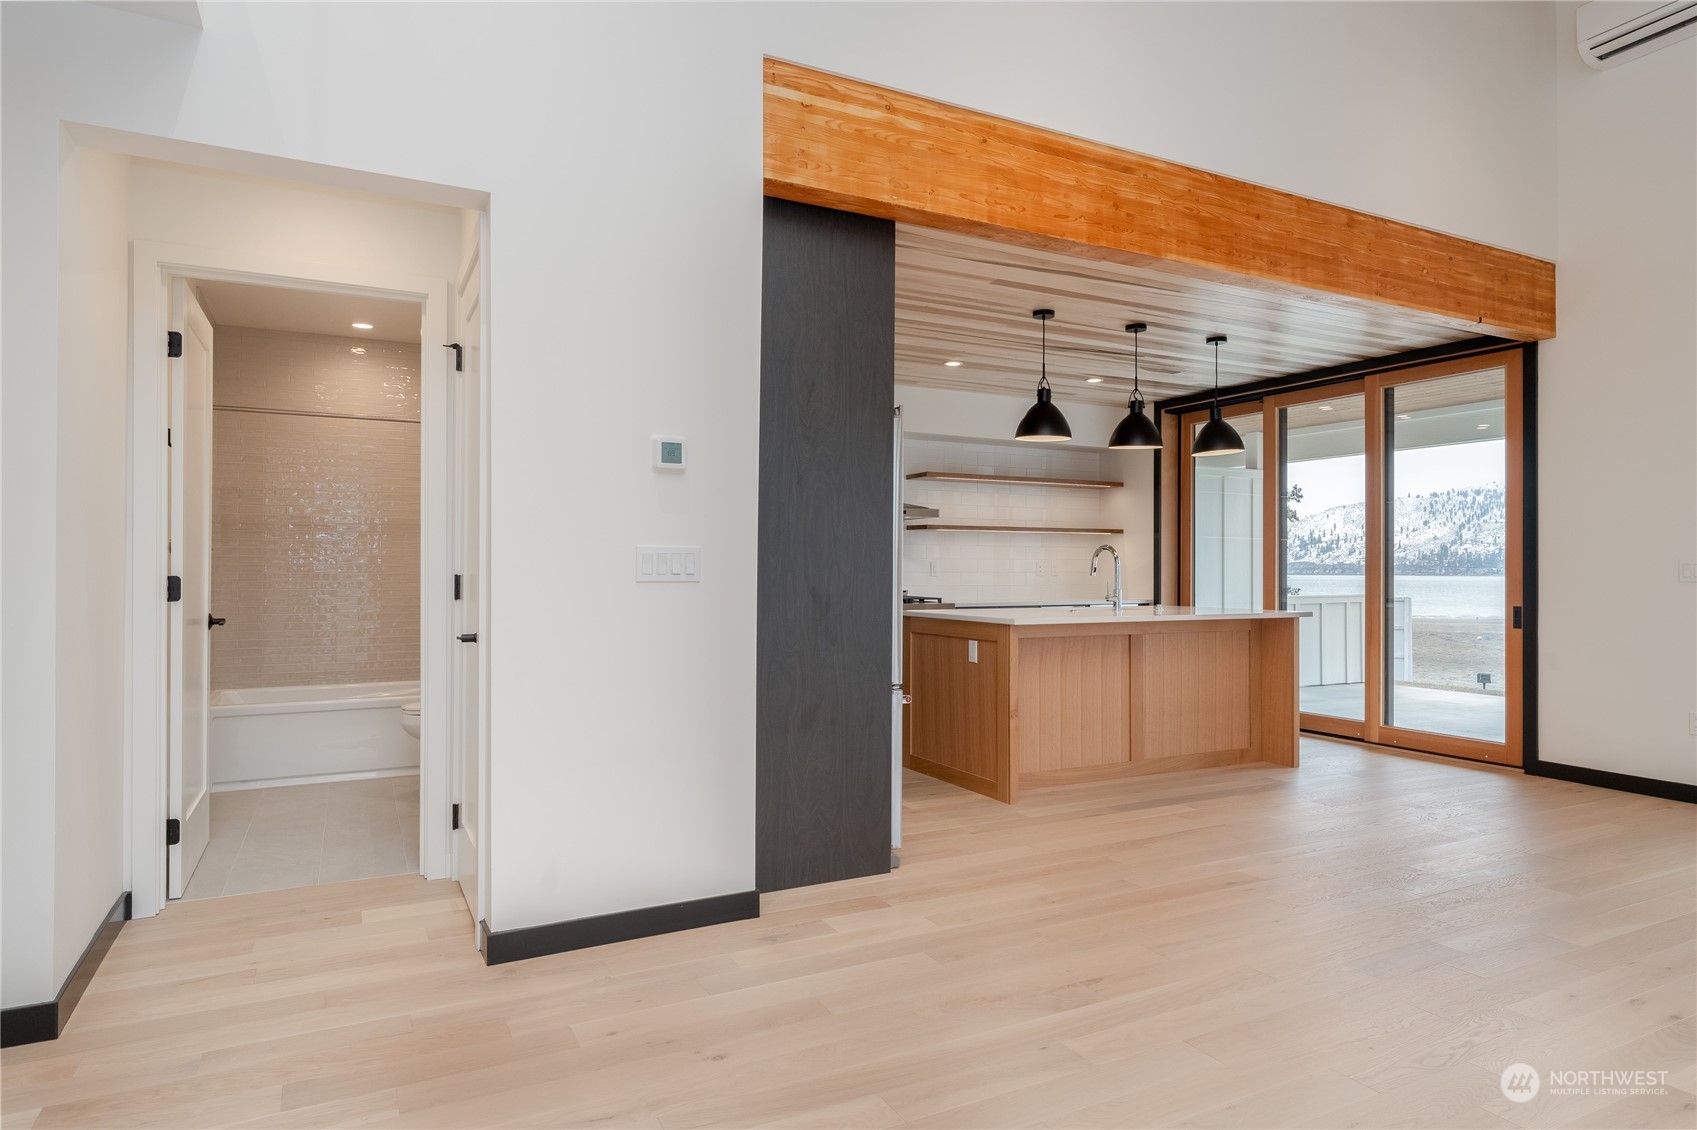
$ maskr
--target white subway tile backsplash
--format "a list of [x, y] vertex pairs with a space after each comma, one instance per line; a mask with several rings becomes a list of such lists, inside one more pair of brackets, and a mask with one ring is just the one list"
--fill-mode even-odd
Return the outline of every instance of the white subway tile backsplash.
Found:
[[[1110, 585], [1112, 575], [1089, 577], [1089, 557], [1101, 539], [1086, 535], [978, 533], [908, 530], [904, 545], [904, 587], [911, 593], [962, 603], [1100, 600]], [[1103, 524], [1104, 491], [1040, 486], [912, 481], [905, 483], [905, 501], [938, 508], [941, 522], [981, 522], [1012, 525], [1092, 526]], [[907, 472], [934, 471], [1102, 479], [1101, 454], [1084, 451], [1060, 452], [933, 439], [909, 439], [904, 452]]]

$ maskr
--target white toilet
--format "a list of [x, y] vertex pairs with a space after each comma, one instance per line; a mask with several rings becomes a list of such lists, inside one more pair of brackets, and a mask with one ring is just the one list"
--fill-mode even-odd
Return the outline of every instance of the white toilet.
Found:
[[401, 724], [404, 731], [415, 739], [419, 738], [421, 729], [421, 701], [410, 701], [403, 704], [401, 708]]

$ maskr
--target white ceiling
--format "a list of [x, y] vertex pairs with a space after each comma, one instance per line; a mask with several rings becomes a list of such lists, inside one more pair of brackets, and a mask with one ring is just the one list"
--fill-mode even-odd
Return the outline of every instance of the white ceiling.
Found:
[[[421, 307], [417, 302], [360, 297], [317, 291], [273, 287], [218, 281], [198, 281], [192, 284], [205, 312], [215, 327], [230, 326], [413, 343], [420, 343]], [[356, 321], [373, 325], [368, 332], [351, 328]]]
[[[1309, 298], [1238, 283], [1201, 280], [1170, 270], [1091, 260], [898, 223], [896, 239], [896, 379], [902, 384], [1031, 395], [1038, 375], [1040, 326], [1031, 311], [1045, 306], [1057, 312], [1048, 325], [1048, 371], [1057, 399], [1123, 404], [1132, 385], [1132, 338], [1123, 328], [1128, 322], [1147, 322], [1140, 344], [1144, 395], [1154, 401], [1211, 386], [1214, 350], [1204, 342], [1209, 333], [1224, 333], [1230, 340], [1218, 349], [1221, 385], [1284, 376], [1462, 339], [1468, 335], [1420, 312], [1317, 295]], [[1092, 375], [1106, 378], [1101, 384], [1085, 383]]]

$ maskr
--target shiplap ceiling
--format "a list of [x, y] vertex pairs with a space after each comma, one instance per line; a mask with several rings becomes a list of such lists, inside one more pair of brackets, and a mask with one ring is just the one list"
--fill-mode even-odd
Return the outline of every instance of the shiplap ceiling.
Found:
[[[1190, 393], [1213, 384], [1213, 352], [1204, 339], [1213, 332], [1229, 336], [1219, 355], [1221, 386], [1304, 372], [1472, 337], [1420, 312], [1316, 296], [1311, 299], [1245, 285], [1195, 279], [1179, 273], [1078, 258], [898, 223], [896, 239], [896, 379], [903, 384], [1030, 395], [1038, 373], [1040, 326], [1030, 311], [1047, 306], [1058, 312], [1048, 327], [1048, 372], [1058, 400], [1123, 404], [1131, 386], [1132, 342], [1124, 324], [1142, 320], [1150, 328], [1141, 335], [1142, 387], [1149, 400]], [[1098, 385], [1085, 382], [1095, 375], [1106, 379]]]
[[[213, 327], [230, 326], [413, 343], [420, 342], [422, 316], [420, 303], [307, 290], [205, 280], [192, 285]], [[363, 331], [351, 328], [354, 321], [373, 325], [373, 330]]]

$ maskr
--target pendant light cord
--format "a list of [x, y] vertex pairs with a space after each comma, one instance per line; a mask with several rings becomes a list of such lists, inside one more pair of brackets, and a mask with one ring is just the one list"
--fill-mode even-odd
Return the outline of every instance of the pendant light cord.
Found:
[[1050, 387], [1046, 374], [1046, 329], [1048, 318], [1040, 318], [1041, 336], [1040, 377], [1039, 388], [1045, 388]]
[[1142, 403], [1144, 398], [1141, 393], [1140, 386], [1140, 333], [1133, 333], [1134, 345], [1134, 390], [1132, 396], [1134, 402]]
[[1214, 364], [1214, 379], [1213, 406], [1216, 412], [1218, 411], [1218, 394], [1219, 390], [1218, 377], [1218, 353], [1220, 342], [1217, 340], [1212, 342], [1215, 351]]

